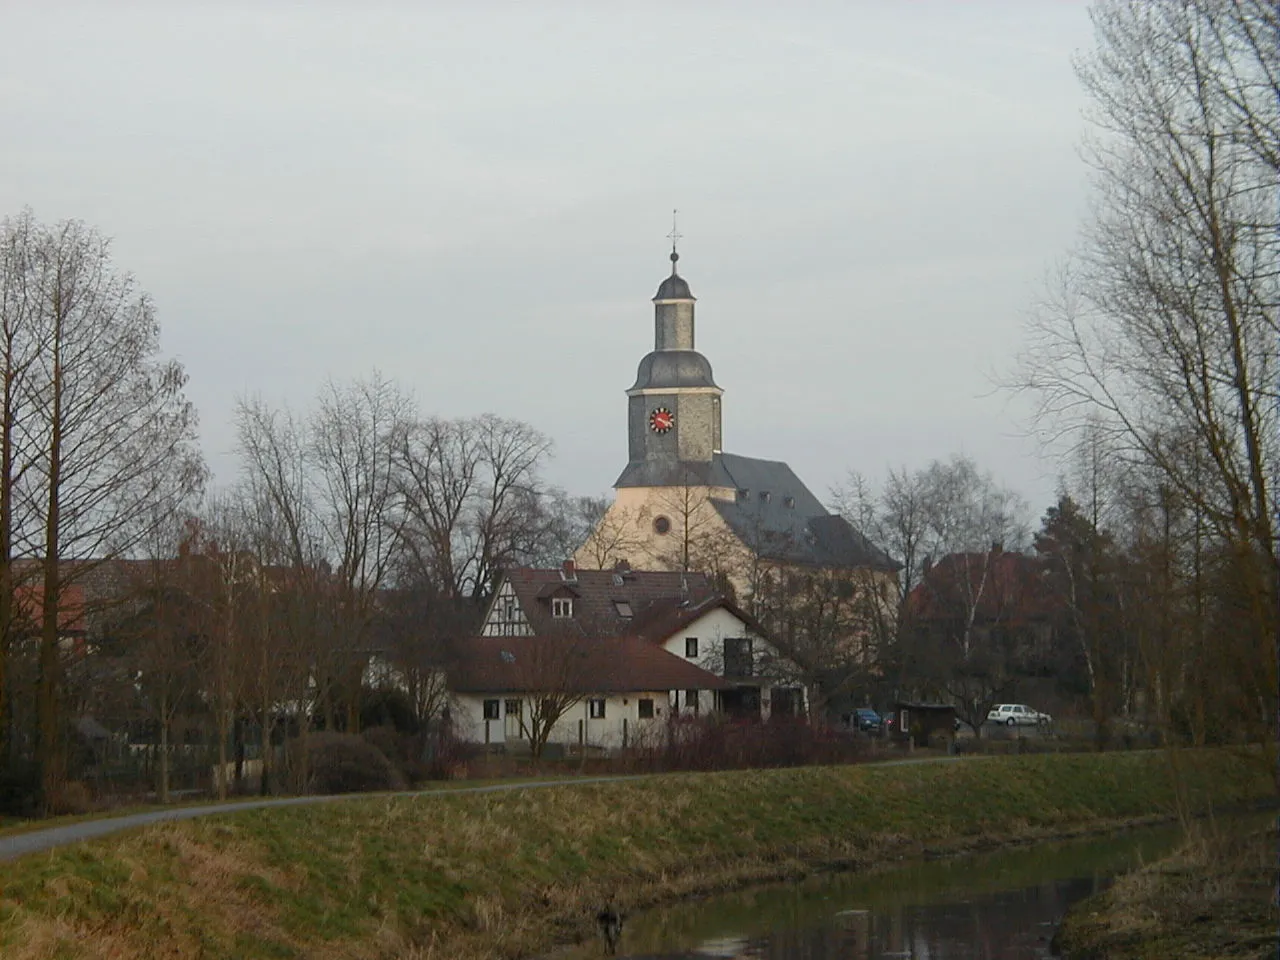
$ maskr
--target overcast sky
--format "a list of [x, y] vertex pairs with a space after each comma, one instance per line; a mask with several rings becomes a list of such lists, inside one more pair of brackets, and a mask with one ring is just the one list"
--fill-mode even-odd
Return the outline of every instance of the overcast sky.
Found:
[[497, 2], [92, 4], [0, 0], [0, 215], [30, 205], [41, 219], [82, 218], [114, 238], [114, 255], [157, 300], [165, 350], [186, 364], [207, 455], [222, 481], [234, 477], [232, 406], [246, 392], [303, 407], [328, 375], [345, 380], [377, 368], [412, 389], [424, 410], [450, 416], [490, 411], [530, 421], [556, 441], [550, 478], [576, 493], [604, 493], [626, 463], [625, 392], [653, 338], [651, 297], [666, 272], [671, 208], [680, 208], [681, 270], [698, 298], [698, 341], [724, 390], [724, 444], [731, 453], [786, 460], [821, 498], [852, 467], [874, 477], [962, 450], [1027, 496], [1038, 516], [1054, 489], [1056, 468], [1025, 438], [1024, 404], [993, 391], [991, 373], [1008, 365], [1043, 277], [1073, 242], [1086, 197], [1086, 176], [1076, 150], [1084, 125], [1070, 58], [1092, 42], [1085, 4], [1062, 0], [610, 3]]

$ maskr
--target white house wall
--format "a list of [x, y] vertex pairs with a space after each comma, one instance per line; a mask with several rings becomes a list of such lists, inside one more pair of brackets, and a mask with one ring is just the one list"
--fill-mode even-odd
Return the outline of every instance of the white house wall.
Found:
[[[616, 750], [628, 744], [646, 743], [661, 735], [670, 712], [670, 697], [666, 691], [588, 697], [570, 707], [553, 728], [547, 743], [575, 747], [579, 742], [579, 723], [584, 724], [583, 735], [588, 748]], [[455, 734], [459, 739], [476, 744], [505, 745], [510, 739], [514, 746], [527, 744], [527, 739], [520, 735], [518, 721], [511, 724], [512, 736], [508, 737], [507, 702], [521, 699], [523, 715], [528, 718], [533, 697], [510, 694], [457, 694], [452, 698], [451, 711]], [[500, 717], [485, 721], [483, 706], [485, 700], [498, 700]], [[642, 698], [654, 701], [654, 716], [650, 719], [640, 719], [638, 703]], [[605, 699], [605, 717], [590, 718], [589, 700]]]
[[[724, 607], [719, 607], [710, 611], [664, 641], [662, 645], [669, 652], [717, 676], [724, 676], [724, 639], [748, 637], [752, 640], [753, 660], [753, 672], [761, 662], [778, 661], [777, 652], [751, 631], [741, 619]], [[774, 686], [798, 688], [798, 683], [785, 681], [776, 683], [768, 675], [742, 679], [743, 685], [758, 686], [760, 690], [762, 716], [767, 720], [771, 709], [771, 692]], [[704, 713], [713, 709], [713, 691], [702, 691], [699, 696], [698, 711]], [[698, 656], [686, 657], [686, 641], [690, 638], [698, 638]], [[684, 692], [680, 691], [679, 707], [683, 712], [687, 709]], [[807, 695], [803, 706], [807, 711]]]

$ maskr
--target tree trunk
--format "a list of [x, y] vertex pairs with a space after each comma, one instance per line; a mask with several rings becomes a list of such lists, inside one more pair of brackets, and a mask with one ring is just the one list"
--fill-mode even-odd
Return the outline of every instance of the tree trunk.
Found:
[[[62, 447], [62, 394], [61, 339], [57, 331], [52, 339], [53, 363], [53, 379], [49, 421], [51, 430], [48, 454], [48, 497], [45, 527], [45, 548], [38, 686], [37, 691], [37, 754], [43, 806], [47, 812], [59, 792], [64, 773], [61, 740], [59, 698], [59, 615], [61, 582], [59, 567], [60, 541], [60, 494]], [[55, 298], [55, 316], [61, 316], [61, 303]]]
[[159, 788], [159, 803], [165, 805], [169, 803], [170, 781], [170, 737], [169, 706], [167, 694], [161, 696], [160, 724]]
[[227, 772], [228, 759], [227, 742], [229, 731], [229, 713], [221, 701], [217, 710], [216, 725], [217, 747], [217, 773], [216, 782], [217, 796], [220, 801], [225, 801], [228, 795]]

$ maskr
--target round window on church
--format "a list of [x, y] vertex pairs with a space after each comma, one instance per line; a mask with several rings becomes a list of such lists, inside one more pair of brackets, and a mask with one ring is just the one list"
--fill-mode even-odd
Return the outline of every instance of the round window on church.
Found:
[[671, 522], [666, 516], [657, 516], [653, 522], [653, 528], [656, 533], [660, 535], [665, 535], [669, 533], [671, 528]]

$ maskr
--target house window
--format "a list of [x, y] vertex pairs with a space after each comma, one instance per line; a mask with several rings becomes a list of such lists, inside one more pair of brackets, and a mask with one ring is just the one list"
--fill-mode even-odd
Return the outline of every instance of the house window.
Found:
[[653, 528], [656, 533], [660, 535], [665, 535], [669, 533], [671, 528], [671, 521], [665, 516], [658, 516], [653, 521]]
[[694, 689], [685, 691], [685, 705], [687, 710], [696, 715], [699, 711], [700, 702], [699, 691]]
[[728, 677], [743, 678], [753, 676], [753, 663], [751, 638], [727, 638], [724, 642], [724, 676]]
[[654, 703], [653, 699], [647, 698], [638, 699], [638, 717], [641, 719], [650, 719], [654, 717]]
[[606, 700], [602, 698], [600, 699], [591, 699], [588, 701], [589, 715], [589, 719], [604, 719], [606, 715]]
[[633, 612], [630, 603], [625, 601], [615, 601], [614, 603], [618, 616], [628, 620], [633, 617]]
[[504, 704], [505, 708], [505, 714], [508, 716], [520, 717], [522, 712], [522, 701], [519, 699], [507, 699]]
[[685, 637], [685, 656], [688, 658], [695, 658], [699, 656], [698, 643], [698, 638], [694, 637]]
[[553, 617], [558, 619], [569, 618], [573, 617], [573, 600], [570, 598], [553, 598], [552, 603], [552, 613]]
[[516, 606], [514, 597], [508, 597], [504, 599], [503, 617], [508, 622], [512, 622], [515, 618], [515, 608]]
[[497, 699], [487, 699], [483, 701], [483, 719], [488, 720], [495, 720], [500, 718], [500, 701]]

